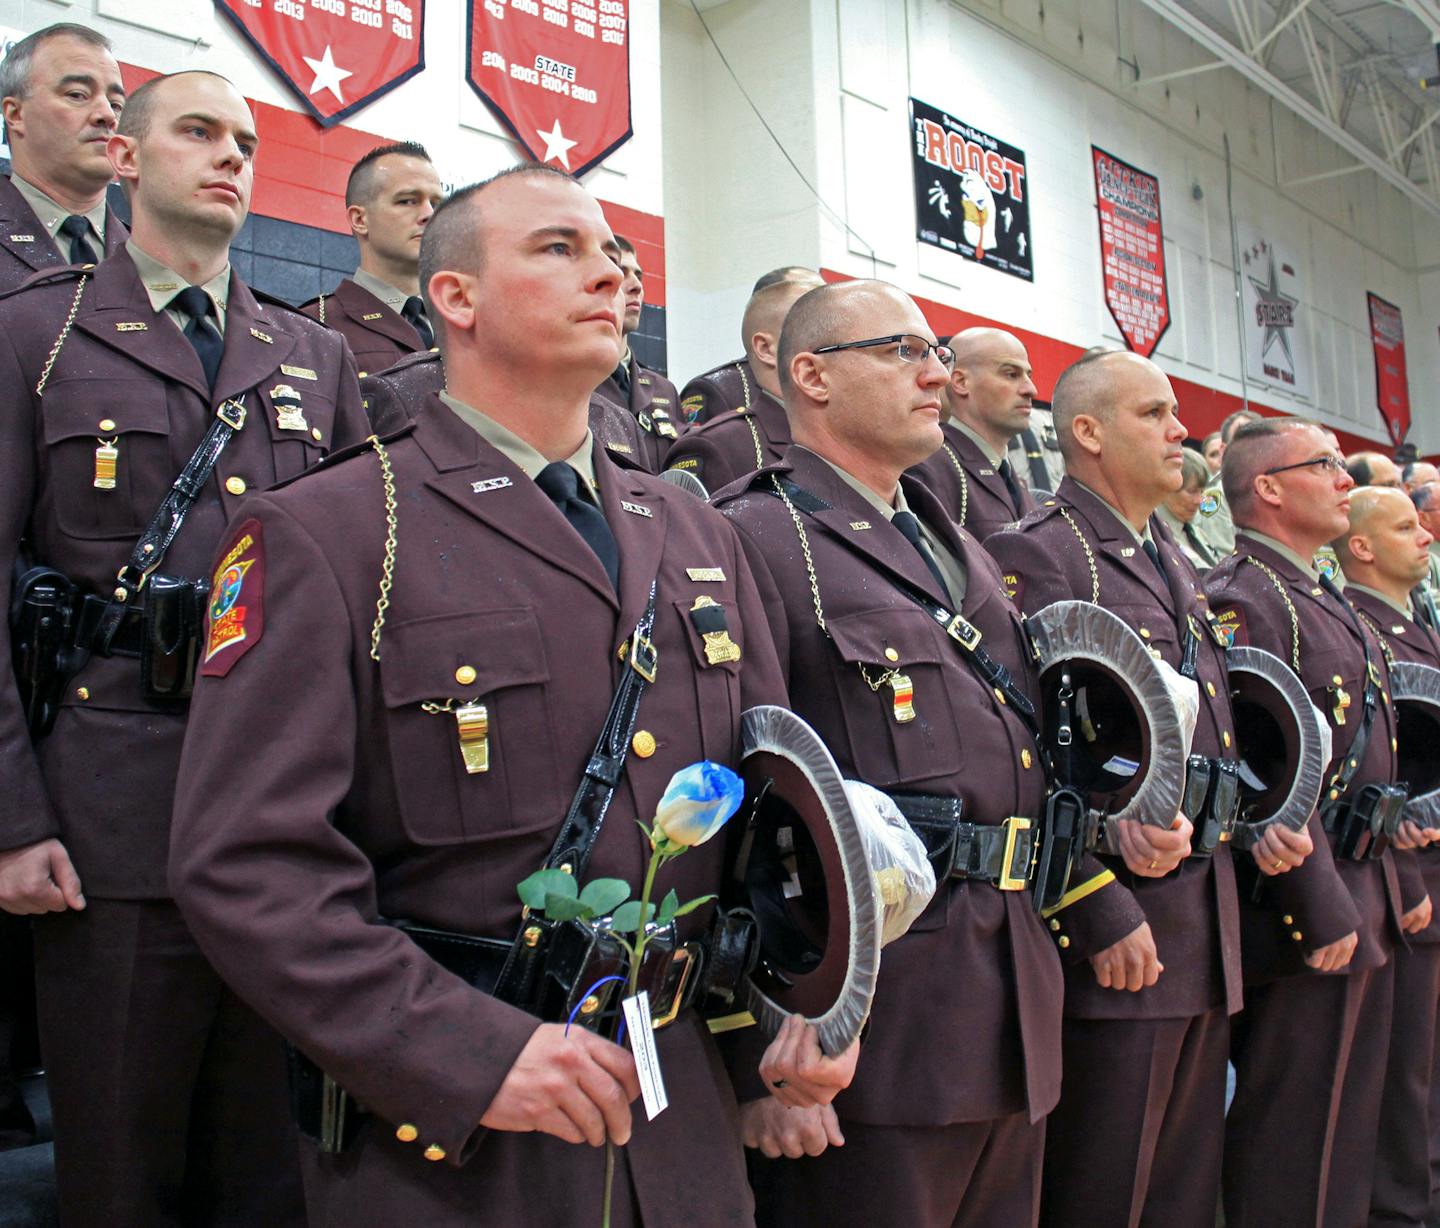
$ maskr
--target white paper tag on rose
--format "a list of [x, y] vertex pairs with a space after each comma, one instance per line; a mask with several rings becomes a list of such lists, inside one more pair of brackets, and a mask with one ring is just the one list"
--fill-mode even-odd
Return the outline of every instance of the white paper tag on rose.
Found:
[[641, 1088], [647, 1119], [652, 1120], [668, 1107], [668, 1099], [662, 1075], [652, 1027], [648, 991], [643, 991], [632, 997], [623, 999], [622, 1004], [627, 1030]]

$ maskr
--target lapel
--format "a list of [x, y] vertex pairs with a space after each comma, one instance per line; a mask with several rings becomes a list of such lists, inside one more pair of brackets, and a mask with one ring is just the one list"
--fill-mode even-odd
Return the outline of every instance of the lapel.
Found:
[[1196, 585], [1190, 580], [1190, 564], [1168, 528], [1157, 514], [1151, 514], [1150, 529], [1166, 571], [1173, 611], [1177, 618], [1177, 626], [1183, 632], [1179, 619], [1187, 621], [1196, 604]]
[[939, 539], [962, 564], [967, 577], [966, 592], [960, 611], [969, 619], [993, 597], [1000, 599], [999, 586], [986, 581], [987, 570], [983, 549], [969, 533], [958, 526], [950, 517], [943, 504], [920, 479], [907, 473], [901, 480], [908, 504], [931, 534]]
[[[1335, 601], [1326, 595], [1315, 579], [1304, 573], [1291, 561], [1264, 543], [1245, 535], [1244, 539], [1246, 551], [1268, 565], [1284, 582], [1299, 611], [1303, 611], [1306, 603], [1319, 608], [1326, 617], [1341, 624], [1350, 637], [1363, 645], [1369, 652], [1369, 647], [1356, 625], [1357, 620], [1351, 612], [1337, 608]], [[1305, 649], [1303, 620], [1302, 616], [1300, 652], [1303, 661]]]
[[[435, 475], [426, 478], [426, 484], [462, 510], [544, 562], [583, 581], [614, 606], [617, 599], [600, 560], [571, 527], [548, 497], [515, 465], [485, 441], [432, 393], [416, 412], [414, 438], [435, 469]], [[621, 586], [627, 588], [622, 541]], [[496, 482], [490, 489], [475, 490], [476, 484]]]
[[[907, 540], [887, 519], [841, 479], [825, 461], [802, 447], [792, 445], [786, 452], [783, 465], [789, 467], [791, 481], [831, 506], [807, 517], [810, 522], [821, 526], [841, 545], [883, 572], [901, 579], [909, 586], [925, 593], [931, 600], [948, 608], [952, 605], [948, 594], [941, 590], [918, 553]], [[855, 524], [868, 524], [868, 529], [851, 528]]]
[[[20, 262], [35, 271], [55, 267], [65, 263], [59, 249], [29, 205], [8, 176], [0, 176], [0, 245]], [[112, 228], [107, 221], [107, 234]]]
[[188, 341], [164, 312], [155, 312], [129, 253], [122, 249], [114, 256], [101, 262], [95, 270], [92, 287], [87, 288], [73, 327], [92, 336], [103, 345], [127, 358], [195, 391], [204, 401], [210, 398], [200, 360]]
[[[651, 584], [659, 574], [667, 530], [668, 504], [664, 494], [645, 484], [640, 475], [613, 462], [601, 446], [592, 451], [603, 512], [616, 538], [620, 556], [620, 633], [628, 637], [644, 612]], [[632, 508], [642, 508], [650, 512], [647, 516]], [[657, 592], [657, 607], [664, 594]]]
[[105, 257], [111, 256], [124, 246], [129, 237], [129, 231], [127, 225], [117, 214], [112, 205], [107, 204], [105, 231]]
[[[1012, 508], [1012, 501], [1003, 477], [970, 436], [953, 424], [948, 422], [942, 425], [942, 430], [972, 482], [982, 487], [1005, 508]], [[1018, 520], [1024, 515], [1024, 509], [1017, 507], [1014, 511], [1014, 518]]]
[[753, 415], [761, 433], [762, 439], [768, 442], [772, 454], [777, 458], [784, 454], [792, 442], [787, 414], [782, 404], [766, 390], [756, 388], [753, 400]]
[[[1172, 582], [1166, 583], [1160, 576], [1140, 544], [1103, 501], [1068, 475], [1060, 484], [1057, 497], [1070, 506], [1097, 555], [1105, 557], [1117, 568], [1154, 594], [1174, 617], [1176, 611], [1170, 585], [1173, 581], [1173, 568], [1166, 567]], [[1103, 602], [1106, 596], [1102, 577], [1100, 593]]]
[[348, 278], [341, 281], [331, 296], [358, 327], [378, 334], [412, 352], [422, 349], [419, 335], [413, 326], [369, 291]]
[[[215, 400], [219, 400], [239, 394], [277, 376], [279, 367], [296, 347], [297, 339], [288, 327], [281, 313], [258, 301], [247, 287], [232, 270], [226, 316], [225, 347], [215, 385]], [[257, 406], [250, 406], [252, 414], [260, 412]]]

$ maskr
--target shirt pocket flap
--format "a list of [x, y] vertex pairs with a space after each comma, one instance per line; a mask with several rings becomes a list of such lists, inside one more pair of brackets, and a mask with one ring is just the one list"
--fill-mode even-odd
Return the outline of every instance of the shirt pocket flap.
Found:
[[468, 699], [506, 688], [545, 682], [550, 676], [538, 623], [533, 611], [525, 607], [441, 615], [384, 627], [381, 642], [381, 679], [385, 703], [392, 708], [451, 697]]
[[920, 608], [887, 607], [826, 618], [826, 627], [838, 651], [846, 662], [890, 668], [902, 668], [910, 663], [944, 664], [947, 653], [960, 651], [943, 643], [941, 629]]
[[78, 437], [111, 439], [118, 435], [140, 432], [164, 435], [169, 432], [169, 417], [165, 387], [159, 381], [89, 378], [71, 378], [49, 385], [41, 398], [44, 439], [50, 445]]

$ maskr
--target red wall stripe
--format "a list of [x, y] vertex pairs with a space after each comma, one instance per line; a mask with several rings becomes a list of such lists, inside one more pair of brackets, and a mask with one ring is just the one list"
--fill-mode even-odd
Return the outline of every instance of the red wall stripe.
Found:
[[[373, 133], [341, 123], [326, 129], [307, 114], [249, 99], [260, 143], [251, 210], [254, 214], [349, 235], [344, 202], [345, 187], [352, 164], [375, 146], [406, 138]], [[665, 307], [664, 218], [601, 200], [602, 208], [613, 229], [635, 242], [645, 274], [646, 302], [661, 308]], [[122, 63], [122, 75], [128, 91], [159, 75], [155, 70]]]

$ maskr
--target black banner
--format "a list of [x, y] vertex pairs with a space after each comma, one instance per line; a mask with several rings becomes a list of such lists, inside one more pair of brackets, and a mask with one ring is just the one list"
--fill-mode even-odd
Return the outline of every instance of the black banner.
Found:
[[1034, 280], [1025, 157], [1024, 152], [917, 99], [910, 98], [918, 240], [1028, 281]]

